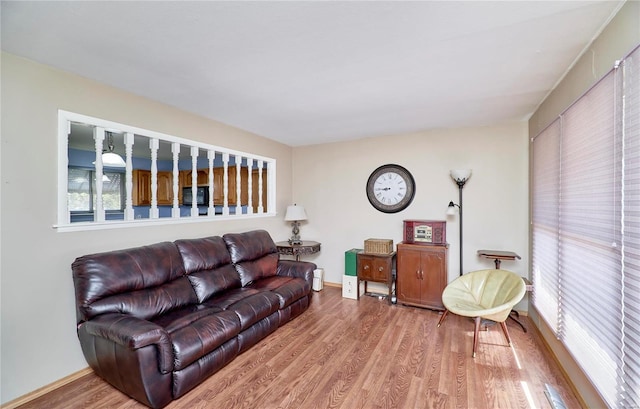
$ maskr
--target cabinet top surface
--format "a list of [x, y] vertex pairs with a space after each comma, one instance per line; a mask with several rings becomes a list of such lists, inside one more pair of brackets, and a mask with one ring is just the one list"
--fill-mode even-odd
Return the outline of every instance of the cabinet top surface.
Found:
[[394, 251], [390, 253], [383, 253], [385, 254], [379, 253], [371, 253], [361, 252], [357, 253], [357, 256], [364, 256], [383, 257], [391, 257], [396, 255], [396, 252]]
[[423, 243], [418, 244], [416, 243], [411, 243], [401, 242], [397, 244], [398, 248], [402, 247], [411, 248], [417, 248], [415, 249], [422, 248], [448, 248], [450, 244], [446, 243], [441, 244]]

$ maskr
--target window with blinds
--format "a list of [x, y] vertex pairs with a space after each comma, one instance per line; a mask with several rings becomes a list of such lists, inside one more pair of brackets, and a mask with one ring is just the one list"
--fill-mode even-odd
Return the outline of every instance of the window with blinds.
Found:
[[[94, 211], [96, 207], [97, 200], [95, 191], [96, 181], [96, 176], [95, 171], [87, 169], [69, 167], [68, 172], [68, 207], [70, 212], [87, 213]], [[102, 194], [103, 206], [106, 211], [124, 211], [124, 197], [123, 193], [125, 190], [123, 173], [111, 172], [103, 172], [102, 181], [103, 189]]]
[[541, 313], [553, 329], [557, 329], [558, 323], [559, 293], [558, 258], [559, 187], [560, 163], [560, 120], [558, 119], [545, 130], [537, 136], [533, 145], [533, 167], [536, 171], [532, 182], [532, 210], [533, 214], [532, 247], [533, 281], [535, 288], [532, 298]]
[[640, 99], [639, 50], [636, 49], [537, 136], [532, 140], [532, 266], [534, 285], [533, 304], [611, 407], [640, 407]]
[[622, 278], [622, 314], [623, 338], [621, 354], [621, 366], [618, 370], [618, 378], [623, 378], [619, 388], [619, 401], [621, 407], [640, 407], [640, 48], [623, 61], [621, 79], [623, 92], [622, 97], [621, 139], [622, 143], [621, 190], [620, 194], [621, 200], [621, 256], [620, 263]]

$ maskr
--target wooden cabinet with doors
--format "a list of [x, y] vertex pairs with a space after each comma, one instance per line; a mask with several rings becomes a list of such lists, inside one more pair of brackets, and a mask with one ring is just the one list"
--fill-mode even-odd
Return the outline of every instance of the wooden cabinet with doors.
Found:
[[[252, 169], [251, 181], [252, 185], [252, 198], [251, 196], [253, 212], [257, 213], [259, 202], [259, 169]], [[247, 206], [249, 202], [248, 169], [247, 167], [241, 167], [241, 205]], [[267, 182], [266, 169], [262, 169], [262, 205], [265, 212], [267, 211]]]
[[220, 167], [216, 167], [218, 168], [213, 168], [213, 182], [214, 186], [213, 197], [214, 205], [220, 206], [223, 205], [223, 198], [224, 200], [223, 192], [224, 172], [224, 168]]
[[[215, 206], [222, 206], [224, 197], [224, 167], [215, 167], [213, 170], [213, 192], [209, 193], [213, 195], [213, 201]], [[234, 166], [228, 166], [228, 206], [234, 206], [238, 203], [237, 196], [237, 168]], [[244, 206], [248, 205], [248, 168], [243, 166], [241, 169], [241, 197], [240, 204]], [[258, 203], [258, 188], [259, 174], [258, 169], [252, 169], [252, 203], [253, 211], [257, 213]], [[179, 188], [179, 194], [181, 195], [183, 187], [192, 187], [192, 170], [184, 170], [180, 171]], [[197, 182], [198, 186], [209, 186], [209, 169], [198, 169]], [[266, 169], [262, 169], [262, 200], [264, 211], [266, 211], [267, 205], [267, 174]], [[180, 202], [182, 205], [182, 198], [180, 197]]]
[[[151, 206], [151, 171], [139, 169], [132, 170], [133, 181], [132, 202], [134, 206]], [[173, 176], [172, 172], [167, 171], [157, 172], [157, 188], [156, 192], [158, 205], [173, 205]]]
[[394, 272], [396, 268], [396, 252], [386, 254], [359, 253], [356, 255], [357, 265], [357, 273], [358, 281], [364, 281], [365, 285], [364, 291], [367, 292], [367, 282], [371, 281], [385, 284], [388, 288], [388, 295], [387, 300], [390, 305], [392, 301], [393, 281]]
[[168, 171], [157, 172], [157, 199], [158, 205], [173, 205], [173, 176], [172, 172]]
[[132, 193], [132, 202], [133, 206], [149, 206], [151, 203], [151, 172], [147, 170], [135, 169], [132, 173], [133, 188]]
[[[184, 170], [180, 172], [180, 177], [181, 187], [192, 187], [192, 180], [193, 170]], [[208, 186], [208, 169], [197, 169], [197, 186]]]
[[447, 261], [448, 245], [424, 245], [399, 243], [397, 247], [397, 266], [396, 289], [397, 302], [408, 305], [440, 310], [444, 309], [442, 302], [442, 293], [447, 284]]

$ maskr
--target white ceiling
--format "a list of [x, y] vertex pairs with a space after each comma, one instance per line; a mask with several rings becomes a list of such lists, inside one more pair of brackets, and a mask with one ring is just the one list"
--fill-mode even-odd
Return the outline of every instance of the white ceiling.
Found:
[[238, 2], [189, 1], [91, 2], [2, 2], [1, 7], [2, 50], [69, 71], [294, 146], [449, 127], [480, 126], [527, 119], [620, 6], [622, 1], [500, 1], [435, 1], [413, 2], [396, 1]]

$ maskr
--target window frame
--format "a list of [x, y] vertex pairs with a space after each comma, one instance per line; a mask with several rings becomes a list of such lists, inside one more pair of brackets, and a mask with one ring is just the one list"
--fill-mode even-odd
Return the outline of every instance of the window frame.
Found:
[[[69, 210], [71, 215], [85, 215], [94, 214], [95, 208], [94, 195], [96, 194], [95, 189], [95, 183], [93, 182], [96, 176], [96, 172], [95, 169], [81, 167], [79, 166], [69, 166], [68, 169], [77, 169], [89, 172], [89, 179], [92, 183], [89, 183], [89, 210]], [[120, 179], [119, 188], [121, 197], [120, 202], [120, 208], [116, 210], [114, 209], [106, 210], [104, 211], [111, 214], [124, 213], [125, 209], [126, 195], [126, 186], [125, 179], [126, 173], [110, 170], [102, 172], [105, 174], [117, 174], [121, 175]]]
[[[276, 159], [204, 143], [129, 125], [63, 110], [58, 110], [58, 131], [57, 194], [57, 222], [52, 226], [56, 231], [61, 232], [97, 230], [155, 225], [210, 222], [220, 220], [261, 218], [275, 216], [276, 192]], [[249, 159], [253, 162], [258, 161], [263, 167], [252, 169], [261, 169], [265, 176], [262, 185], [266, 192], [266, 201], [258, 212], [237, 213], [213, 214], [203, 217], [196, 214], [186, 217], [175, 216], [138, 219], [127, 219], [125, 214], [125, 220], [112, 220], [81, 222], [71, 223], [71, 213], [68, 209], [67, 197], [68, 193], [68, 172], [69, 162], [68, 151], [69, 147], [68, 140], [72, 122], [82, 123], [104, 129], [116, 129], [121, 132], [129, 133], [161, 141], [183, 145], [195, 149], [206, 151], [214, 151], [226, 157], [231, 157]], [[123, 200], [127, 200], [127, 189], [125, 189]], [[128, 169], [125, 172], [125, 179], [132, 170]], [[236, 165], [228, 165], [229, 168]]]

